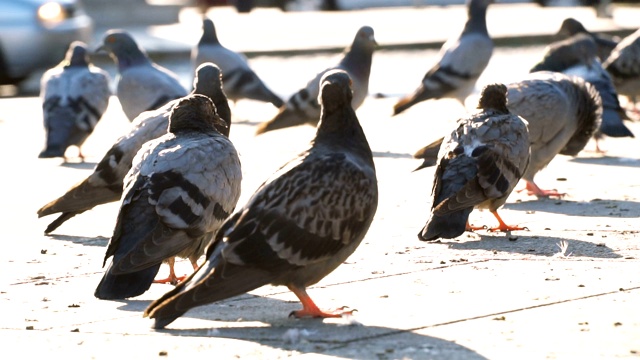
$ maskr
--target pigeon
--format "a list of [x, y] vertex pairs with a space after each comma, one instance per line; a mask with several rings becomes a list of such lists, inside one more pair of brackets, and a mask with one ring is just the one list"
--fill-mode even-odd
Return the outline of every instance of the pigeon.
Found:
[[323, 70], [308, 82], [306, 86], [298, 91], [289, 98], [286, 103], [273, 118], [260, 124], [257, 129], [256, 135], [279, 129], [306, 124], [316, 126], [320, 113], [320, 106], [318, 102], [319, 84], [323, 75], [332, 69], [340, 69], [346, 71], [352, 80], [353, 98], [352, 103], [353, 109], [359, 109], [368, 94], [369, 80], [373, 53], [377, 45], [374, 35], [374, 30], [368, 26], [363, 26], [357, 32], [352, 44], [343, 53], [341, 59], [337, 65]]
[[105, 51], [113, 58], [117, 65], [118, 73], [116, 79], [116, 95], [127, 118], [132, 120], [144, 111], [155, 110], [172, 100], [185, 96], [189, 93], [181, 84], [176, 74], [165, 68], [153, 62], [139, 46], [128, 32], [121, 30], [115, 29], [107, 32], [98, 51]]
[[467, 0], [468, 18], [460, 35], [452, 38], [445, 42], [440, 50], [438, 62], [426, 73], [417, 89], [413, 93], [401, 98], [393, 107], [393, 116], [398, 114], [421, 102], [429, 99], [452, 98], [457, 99], [464, 107], [464, 102], [468, 95], [472, 93], [478, 79], [487, 66], [492, 56], [494, 45], [487, 29], [486, 20], [486, 14], [488, 6], [494, 0]]
[[242, 173], [238, 153], [229, 139], [217, 131], [214, 122], [224, 122], [216, 115], [215, 104], [206, 96], [194, 94], [182, 98], [170, 112], [168, 133], [144, 144], [134, 159], [132, 167], [125, 179], [125, 185], [116, 224], [105, 255], [104, 264], [111, 258], [103, 276], [94, 293], [96, 298], [108, 300], [129, 298], [143, 294], [152, 284], [162, 263], [167, 262], [170, 268], [169, 278], [155, 281], [176, 284], [180, 279], [175, 275], [174, 266], [175, 257], [189, 258], [195, 271], [198, 267], [197, 262], [226, 218], [232, 213], [240, 196]]
[[281, 168], [262, 184], [245, 205], [227, 220], [208, 249], [205, 263], [186, 280], [152, 303], [144, 312], [144, 316], [155, 319], [154, 328], [163, 328], [192, 308], [239, 295], [267, 284], [287, 286], [300, 300], [304, 309], [290, 313], [296, 317], [338, 317], [352, 311], [344, 310], [332, 311], [319, 309], [306, 292], [307, 287], [318, 282], [335, 269], [355, 251], [370, 227], [377, 208], [378, 194], [376, 174], [371, 150], [352, 106], [352, 93], [349, 75], [341, 70], [332, 70], [324, 75], [320, 82], [321, 113], [316, 134], [309, 148]]
[[[133, 159], [144, 143], [166, 134], [171, 111], [180, 99], [169, 102], [158, 110], [142, 112], [132, 123], [132, 127], [129, 132], [118, 139], [107, 152], [96, 166], [92, 174], [68, 190], [65, 194], [42, 207], [36, 214], [41, 217], [57, 213], [62, 213], [45, 229], [45, 234], [51, 233], [63, 223], [74, 216], [99, 205], [120, 200], [123, 189], [123, 181], [127, 173], [131, 168]], [[201, 94], [210, 97], [213, 101], [219, 116], [224, 120], [224, 124], [216, 124], [218, 131], [228, 137], [231, 123], [231, 115], [228, 103], [222, 88], [220, 68], [211, 63], [204, 63], [198, 67], [194, 81], [194, 89], [191, 94]]]
[[250, 67], [245, 56], [229, 49], [220, 44], [216, 34], [216, 30], [213, 21], [208, 18], [203, 18], [203, 33], [201, 38], [196, 47], [192, 48], [191, 59], [194, 68], [205, 62], [213, 62], [221, 68], [223, 75], [224, 89], [229, 100], [235, 101], [243, 99], [250, 99], [264, 102], [268, 102], [279, 108], [284, 104], [283, 100], [266, 86], [265, 84]]
[[611, 76], [615, 87], [618, 93], [629, 98], [635, 112], [640, 113], [637, 107], [635, 106], [637, 99], [640, 95], [640, 28], [638, 30], [624, 38], [616, 47], [608, 58], [604, 61], [603, 66]]
[[566, 195], [555, 190], [543, 190], [534, 181], [534, 177], [537, 173], [548, 165], [557, 154], [576, 156], [585, 146], [599, 128], [602, 117], [602, 102], [596, 87], [577, 76], [571, 76], [556, 72], [543, 71], [533, 73], [524, 80], [507, 85], [508, 89], [508, 107], [511, 112], [525, 118], [528, 123], [531, 157], [530, 163], [522, 178], [526, 183], [526, 189], [529, 195], [534, 195], [538, 197], [561, 197]]
[[560, 29], [552, 36], [552, 41], [562, 41], [580, 33], [585, 34], [592, 38], [596, 44], [598, 57], [601, 61], [605, 61], [611, 52], [616, 46], [617, 42], [587, 30], [579, 21], [573, 18], [566, 18], [562, 23]]
[[[507, 85], [507, 107], [511, 113], [516, 114], [526, 119], [528, 125], [530, 148], [530, 163], [522, 177], [525, 182], [528, 194], [539, 197], [561, 197], [566, 195], [555, 190], [543, 190], [534, 181], [534, 176], [551, 162], [558, 154], [575, 156], [583, 149], [600, 125], [602, 113], [601, 98], [593, 85], [576, 76], [571, 76], [556, 72], [542, 71], [529, 74], [525, 79]], [[423, 159], [423, 163], [416, 170], [435, 165], [437, 158], [437, 154], [443, 141], [442, 137], [414, 154], [414, 158]]]
[[110, 77], [107, 72], [90, 63], [86, 44], [80, 41], [74, 41], [70, 45], [63, 61], [43, 74], [40, 86], [40, 96], [43, 104], [44, 126], [46, 133], [46, 141], [45, 148], [39, 153], [39, 158], [63, 157], [68, 147], [75, 146], [79, 148], [79, 158], [84, 159], [81, 147], [86, 140], [92, 133], [95, 127], [106, 111], [111, 94], [110, 85]]
[[526, 121], [514, 114], [510, 113], [506, 105], [507, 87], [502, 84], [492, 84], [486, 86], [482, 91], [478, 107], [481, 111], [459, 120], [457, 129], [444, 139], [440, 152], [432, 190], [433, 202], [430, 217], [418, 236], [421, 241], [433, 241], [439, 238], [454, 238], [469, 230], [481, 229], [469, 225], [468, 217], [474, 208], [488, 208], [498, 221], [500, 226], [489, 229], [493, 231], [523, 230], [523, 227], [506, 225], [496, 211], [502, 206], [526, 170], [530, 160], [528, 131]]
[[561, 72], [565, 74], [578, 76], [589, 82], [596, 87], [602, 100], [603, 113], [600, 127], [594, 136], [597, 141], [605, 135], [611, 137], [634, 137], [633, 133], [627, 128], [623, 122], [626, 118], [626, 114], [620, 105], [617, 93], [610, 76], [603, 67], [597, 56], [597, 47], [593, 39], [588, 34], [580, 33], [565, 40], [553, 43], [546, 48], [543, 58], [531, 68], [529, 72], [544, 71], [552, 71]]

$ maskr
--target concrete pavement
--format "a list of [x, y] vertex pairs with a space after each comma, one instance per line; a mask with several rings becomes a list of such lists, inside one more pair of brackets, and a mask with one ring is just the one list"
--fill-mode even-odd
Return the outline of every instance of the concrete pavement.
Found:
[[[418, 242], [416, 235], [428, 215], [433, 169], [410, 172], [419, 163], [409, 154], [449, 129], [450, 123], [432, 120], [461, 113], [456, 104], [446, 100], [425, 103], [401, 118], [388, 117], [394, 98], [369, 98], [357, 112], [374, 151], [380, 189], [380, 204], [373, 224], [361, 247], [346, 262], [308, 292], [321, 307], [347, 306], [358, 309], [353, 317], [326, 321], [288, 319], [287, 314], [300, 306], [286, 289], [267, 286], [237, 298], [194, 309], [162, 331], [150, 330], [151, 321], [140, 316], [146, 306], [169, 289], [169, 285], [154, 285], [144, 296], [124, 301], [99, 301], [91, 295], [102, 274], [102, 261], [118, 207], [116, 203], [104, 205], [71, 219], [50, 237], [41, 234], [52, 218], [36, 219], [35, 210], [89, 174], [106, 149], [129, 127], [114, 97], [106, 115], [87, 144], [88, 163], [64, 164], [58, 159], [36, 159], [44, 138], [38, 98], [0, 99], [0, 151], [6, 172], [2, 182], [4, 205], [0, 235], [5, 245], [0, 255], [3, 276], [0, 285], [0, 352], [3, 358], [31, 358], [105, 359], [122, 358], [157, 359], [201, 356], [210, 358], [483, 359], [588, 359], [637, 358], [640, 354], [640, 248], [638, 241], [640, 206], [638, 139], [606, 139], [607, 156], [593, 153], [593, 143], [576, 158], [559, 157], [536, 177], [540, 185], [569, 193], [564, 200], [539, 200], [521, 193], [513, 193], [501, 213], [506, 222], [522, 224], [530, 229], [509, 234], [478, 232], [434, 244]], [[306, 146], [314, 131], [309, 127], [294, 128], [254, 137], [255, 125], [276, 111], [269, 105], [240, 101], [232, 110], [236, 116], [231, 138], [241, 154], [244, 175], [242, 205], [257, 187], [276, 168]], [[390, 33], [409, 25], [416, 11], [429, 15], [434, 9], [393, 10], [406, 21], [391, 27], [387, 9], [373, 11], [369, 18], [381, 45], [392, 44]], [[197, 23], [190, 22], [147, 29], [150, 39], [184, 39], [184, 44], [173, 53], [185, 55], [187, 41], [197, 41]], [[280, 50], [337, 47], [345, 42], [337, 29], [316, 40], [317, 33], [290, 37]], [[548, 36], [568, 14], [581, 20], [588, 27], [608, 20], [593, 19], [581, 8], [545, 13], [530, 7], [523, 13], [559, 20], [556, 26], [547, 25]], [[333, 24], [358, 28], [370, 11], [320, 15]], [[251, 43], [246, 31], [225, 35], [220, 24], [220, 37], [235, 36], [239, 50], [260, 51], [263, 41]], [[470, 221], [475, 224], [495, 224], [490, 213], [473, 211]], [[298, 14], [286, 21], [295, 25], [311, 21], [311, 14]], [[628, 13], [616, 10], [610, 24], [624, 23]], [[272, 39], [276, 25], [259, 29], [266, 39]], [[219, 21], [240, 21], [241, 15], [230, 12]], [[189, 262], [178, 262], [178, 272], [190, 272]], [[508, 34], [509, 29], [493, 25], [492, 33]], [[445, 30], [431, 32], [433, 39], [444, 39]], [[257, 9], [256, 19], [271, 13], [269, 9]], [[640, 123], [628, 124], [637, 135]], [[515, 16], [500, 24], [517, 23]], [[503, 7], [494, 7], [488, 14], [496, 13]], [[165, 51], [171, 43], [160, 41]]]

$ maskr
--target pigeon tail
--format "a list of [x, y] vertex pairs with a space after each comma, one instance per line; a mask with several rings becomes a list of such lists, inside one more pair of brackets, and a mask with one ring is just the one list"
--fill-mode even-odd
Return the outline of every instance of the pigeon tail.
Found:
[[256, 135], [264, 134], [269, 131], [277, 130], [301, 125], [308, 124], [306, 120], [306, 116], [302, 115], [295, 111], [289, 109], [285, 107], [272, 119], [262, 123], [259, 125], [256, 131]]
[[111, 270], [113, 263], [110, 263], [95, 291], [94, 296], [99, 299], [108, 300], [124, 299], [134, 297], [142, 294], [149, 289], [161, 265], [161, 263], [141, 271], [119, 275], [112, 275]]
[[273, 275], [254, 267], [244, 267], [226, 263], [221, 265], [220, 249], [214, 249], [218, 254], [208, 255], [208, 259], [195, 273], [158, 299], [152, 302], [142, 316], [154, 319], [154, 329], [162, 329], [193, 307], [199, 306], [241, 295], [269, 283], [274, 279]]
[[439, 238], [444, 238], [449, 239], [457, 237], [463, 234], [466, 230], [468, 218], [473, 209], [472, 207], [467, 209], [464, 209], [447, 214], [443, 216], [432, 215], [422, 230], [418, 235], [418, 238], [422, 241], [433, 241]]
[[634, 137], [634, 135], [631, 131], [623, 122], [618, 112], [614, 110], [605, 108], [603, 109], [602, 122], [599, 131], [604, 134], [610, 137]]

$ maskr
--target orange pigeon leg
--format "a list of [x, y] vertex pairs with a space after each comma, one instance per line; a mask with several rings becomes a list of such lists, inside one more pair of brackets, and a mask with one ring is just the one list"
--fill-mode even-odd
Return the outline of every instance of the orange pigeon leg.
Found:
[[567, 193], [561, 193], [554, 189], [555, 190], [544, 190], [537, 186], [534, 182], [526, 181], [526, 186], [525, 190], [527, 190], [527, 194], [530, 195], [534, 195], [540, 198], [541, 197], [556, 197], [560, 198], [564, 197]]
[[487, 226], [473, 226], [467, 221], [465, 229], [465, 231], [471, 231], [487, 229]]
[[343, 308], [332, 311], [323, 311], [318, 308], [313, 301], [306, 292], [304, 288], [299, 288], [293, 285], [288, 285], [288, 287], [298, 298], [303, 305], [303, 309], [301, 310], [291, 312], [289, 316], [293, 316], [297, 318], [307, 317], [318, 318], [339, 318], [345, 315], [352, 315], [355, 310], [344, 310], [347, 308]]
[[497, 227], [491, 228], [487, 230], [490, 231], [498, 231], [505, 232], [515, 230], [529, 230], [526, 227], [514, 226], [507, 225], [501, 218], [497, 212], [498, 211], [491, 211], [491, 212], [499, 222], [499, 226]]
[[186, 278], [186, 274], [185, 276], [178, 277], [176, 276], [174, 267], [175, 261], [175, 257], [173, 257], [168, 260], [169, 270], [169, 275], [167, 278], [163, 279], [154, 280], [153, 283], [160, 283], [165, 284], [169, 283], [173, 285], [177, 285], [177, 284], [182, 281]]

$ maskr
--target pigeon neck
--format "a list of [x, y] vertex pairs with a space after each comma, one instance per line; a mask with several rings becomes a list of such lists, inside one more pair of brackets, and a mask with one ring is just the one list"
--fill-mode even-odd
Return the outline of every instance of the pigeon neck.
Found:
[[368, 79], [369, 77], [372, 61], [373, 48], [368, 48], [362, 44], [354, 43], [350, 49], [346, 53], [340, 64], [341, 64], [343, 68], [347, 68], [352, 75], [357, 75], [358, 78], [363, 79]]
[[144, 65], [150, 64], [150, 61], [146, 55], [141, 51], [137, 48], [127, 51], [116, 54], [116, 61], [118, 65], [118, 69], [121, 71], [133, 66]]
[[371, 150], [363, 130], [352, 107], [350, 106], [345, 106], [328, 113], [325, 108], [322, 111], [320, 121], [317, 132], [312, 144], [322, 144], [344, 148], [354, 152], [364, 159], [365, 159], [373, 165]]
[[222, 85], [217, 81], [210, 79], [202, 79], [198, 78], [198, 80], [195, 84], [192, 94], [200, 94], [209, 97], [213, 102], [216, 107], [219, 116], [225, 126], [216, 126], [216, 129], [222, 134], [228, 137], [231, 124], [231, 116], [227, 98], [222, 89]]
[[463, 33], [474, 32], [479, 32], [488, 35], [488, 32], [486, 22], [486, 18], [487, 6], [476, 2], [472, 2], [469, 6], [468, 13], [468, 18], [464, 28]]

